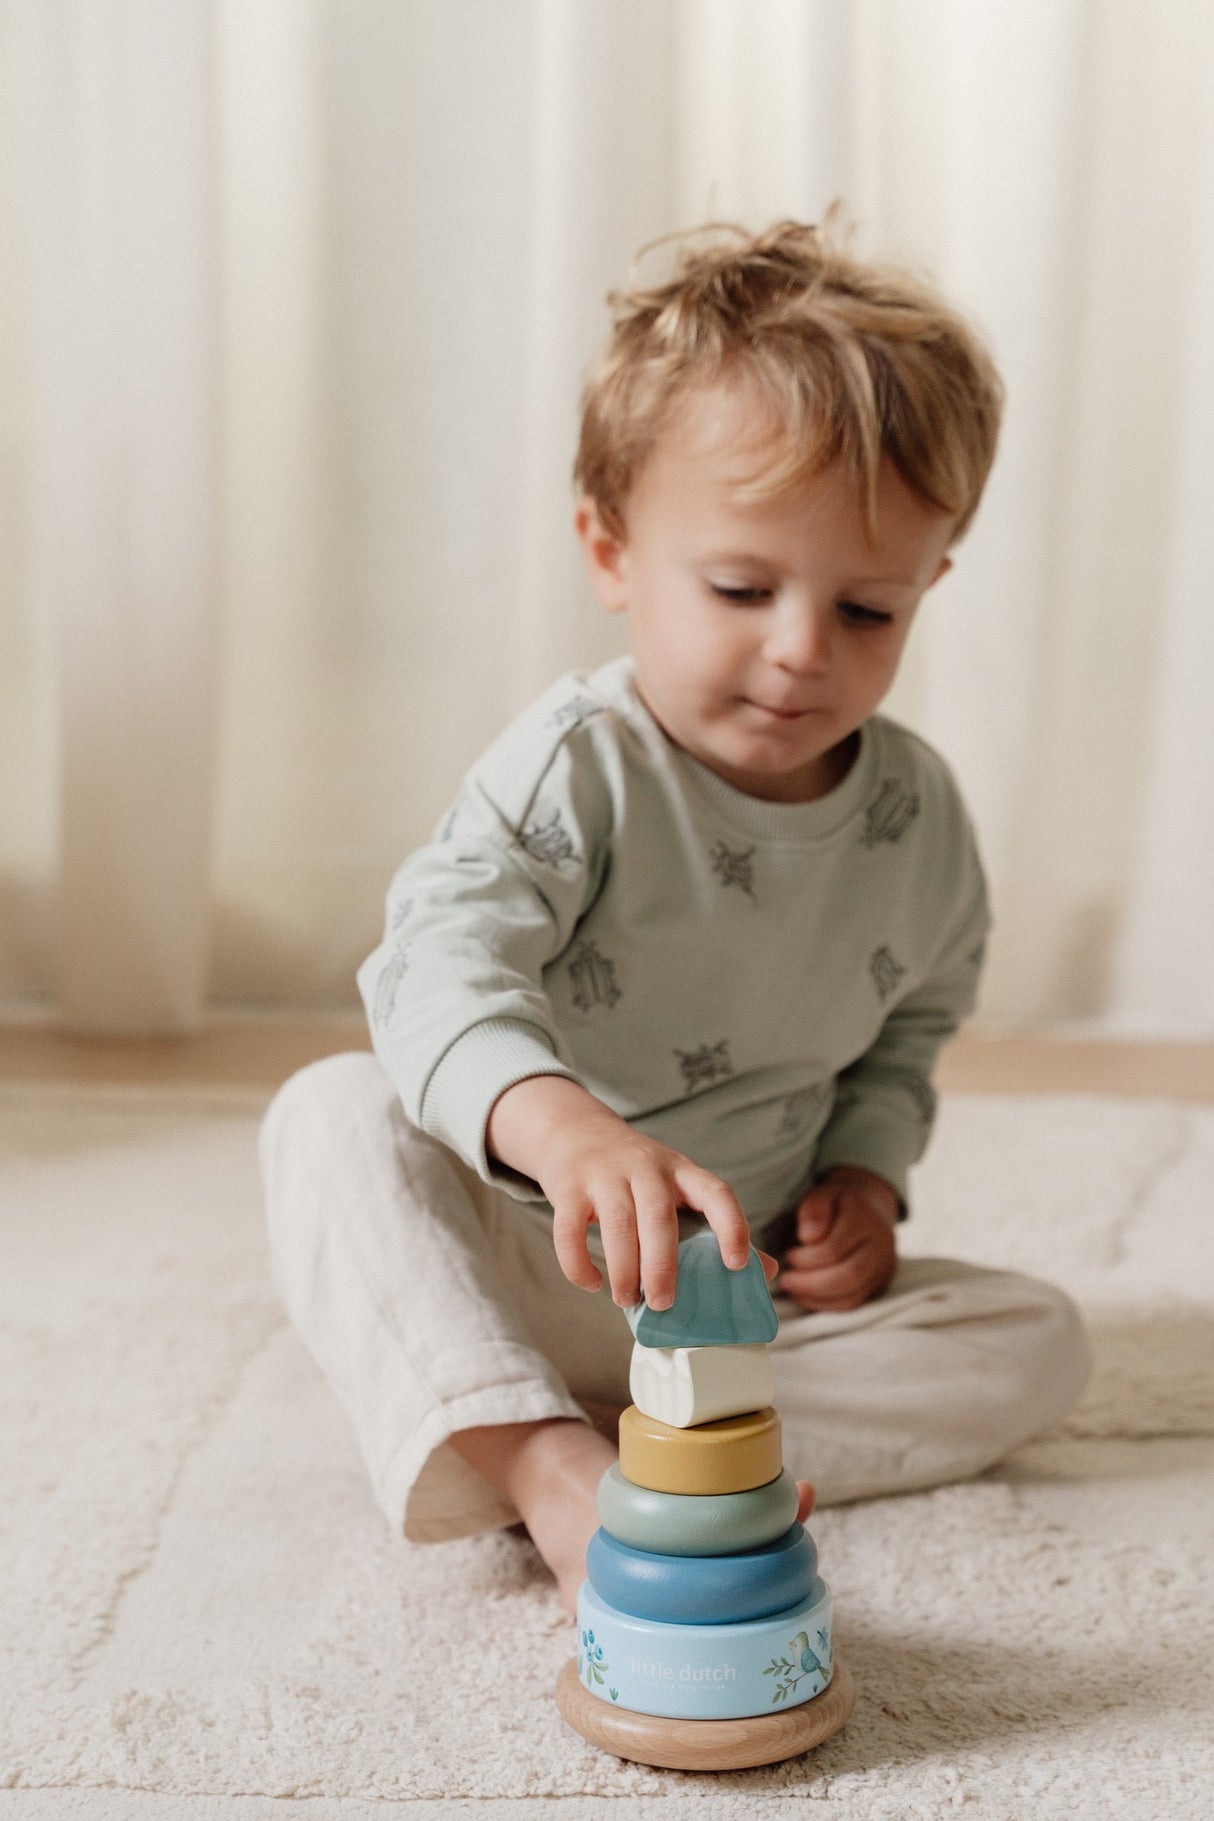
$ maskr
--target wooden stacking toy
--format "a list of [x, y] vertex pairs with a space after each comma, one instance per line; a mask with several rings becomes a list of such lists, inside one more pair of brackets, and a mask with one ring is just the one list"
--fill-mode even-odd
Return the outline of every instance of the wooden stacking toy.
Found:
[[653, 1765], [692, 1770], [738, 1768], [786, 1759], [820, 1742], [843, 1726], [855, 1701], [851, 1678], [833, 1654], [832, 1595], [817, 1571], [817, 1548], [797, 1518], [798, 1490], [783, 1465], [768, 1345], [779, 1327], [758, 1254], [738, 1273], [725, 1268], [715, 1235], [705, 1231], [680, 1246], [675, 1302], [664, 1312], [640, 1304], [626, 1312], [634, 1335], [629, 1405], [619, 1420], [619, 1462], [605, 1473], [597, 1494], [601, 1526], [590, 1542], [577, 1613], [580, 1654], [561, 1671], [556, 1696], [564, 1719], [583, 1736], [617, 1755]]

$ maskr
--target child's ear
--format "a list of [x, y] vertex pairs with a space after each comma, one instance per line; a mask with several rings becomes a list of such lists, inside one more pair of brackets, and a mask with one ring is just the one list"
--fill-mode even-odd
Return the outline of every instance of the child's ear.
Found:
[[621, 612], [627, 607], [626, 568], [626, 546], [623, 538], [612, 531], [604, 521], [597, 502], [587, 494], [579, 502], [575, 511], [574, 523], [587, 573], [596, 598], [610, 612]]

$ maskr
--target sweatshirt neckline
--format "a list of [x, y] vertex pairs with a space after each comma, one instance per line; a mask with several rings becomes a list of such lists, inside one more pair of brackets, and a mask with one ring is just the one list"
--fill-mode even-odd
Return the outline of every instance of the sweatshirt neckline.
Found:
[[755, 797], [735, 788], [686, 752], [671, 745], [675, 763], [713, 810], [739, 832], [757, 839], [790, 842], [820, 841], [836, 834], [856, 816], [869, 794], [876, 761], [876, 744], [872, 723], [866, 721], [859, 730], [859, 746], [849, 770], [838, 785], [823, 796], [808, 802], [788, 804]]
[[876, 724], [871, 720], [860, 725], [858, 750], [845, 777], [827, 794], [810, 802], [789, 804], [758, 798], [737, 789], [670, 740], [651, 715], [636, 689], [631, 660], [626, 658], [620, 665], [635, 712], [668, 753], [672, 764], [713, 811], [739, 833], [756, 839], [789, 842], [825, 840], [847, 825], [868, 799], [878, 763]]

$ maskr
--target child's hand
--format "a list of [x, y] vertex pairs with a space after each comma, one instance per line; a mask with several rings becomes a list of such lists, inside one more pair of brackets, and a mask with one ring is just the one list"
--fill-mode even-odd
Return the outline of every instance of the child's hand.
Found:
[[899, 1207], [897, 1193], [884, 1179], [857, 1166], [835, 1166], [808, 1192], [797, 1209], [798, 1242], [784, 1254], [777, 1288], [808, 1310], [837, 1312], [855, 1309], [882, 1292], [891, 1280], [897, 1263], [894, 1225]]
[[556, 1076], [538, 1076], [521, 1081], [498, 1098], [490, 1117], [487, 1140], [495, 1156], [537, 1182], [554, 1209], [554, 1245], [562, 1271], [572, 1284], [597, 1291], [603, 1279], [587, 1252], [586, 1233], [592, 1221], [599, 1224], [614, 1302], [623, 1307], [635, 1303], [642, 1292], [651, 1308], [664, 1309], [673, 1303], [677, 1275], [678, 1209], [685, 1206], [702, 1213], [716, 1234], [726, 1266], [741, 1270], [750, 1255], [749, 1226], [740, 1204], [725, 1183], [678, 1152], [638, 1132], [575, 1082]]

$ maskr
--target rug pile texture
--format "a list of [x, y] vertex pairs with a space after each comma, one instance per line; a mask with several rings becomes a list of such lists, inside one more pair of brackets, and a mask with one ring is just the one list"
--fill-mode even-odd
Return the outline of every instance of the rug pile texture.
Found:
[[409, 1546], [384, 1527], [343, 1415], [280, 1311], [269, 1283], [254, 1142], [264, 1096], [231, 1092], [15, 1086], [0, 1091], [0, 1821], [276, 1820], [528, 1816], [574, 1821], [636, 1805], [652, 1821], [792, 1812], [796, 1801], [819, 1821], [901, 1821], [919, 1815], [1214, 1818], [1214, 1266], [1214, 1110], [1160, 1102], [978, 1097], [946, 1098], [930, 1155], [918, 1171], [904, 1249], [1028, 1269], [1063, 1283], [1087, 1311], [1098, 1358], [1091, 1386], [1069, 1421], [974, 1483], [818, 1513], [812, 1522], [860, 1698], [849, 1726], [815, 1753], [781, 1766], [714, 1777], [651, 1770], [599, 1753], [563, 1727], [550, 1692], [574, 1635], [529, 1540], [511, 1533], [437, 1546]]

